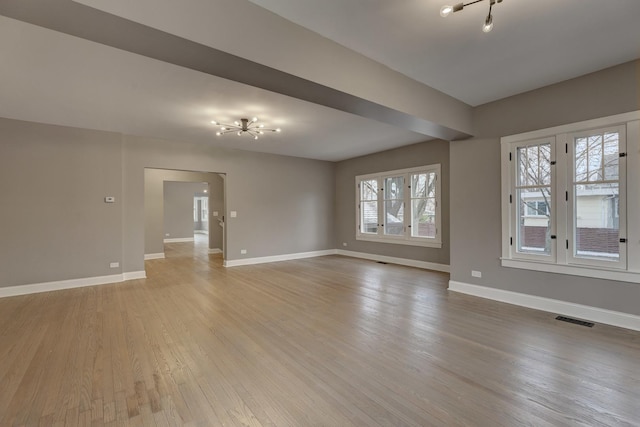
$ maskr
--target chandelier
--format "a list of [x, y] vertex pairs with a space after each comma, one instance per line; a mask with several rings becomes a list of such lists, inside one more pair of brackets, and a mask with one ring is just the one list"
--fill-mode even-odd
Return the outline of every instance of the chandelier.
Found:
[[[440, 14], [442, 17], [446, 17], [453, 12], [457, 12], [463, 9], [464, 7], [478, 3], [485, 0], [477, 0], [467, 3], [459, 3], [453, 6], [448, 5], [444, 5], [440, 10]], [[487, 33], [491, 31], [493, 27], [492, 8], [495, 3], [501, 3], [503, 0], [489, 0], [489, 11], [482, 28], [483, 32]]]
[[259, 135], [262, 135], [266, 132], [281, 132], [280, 128], [271, 129], [269, 128], [265, 128], [265, 124], [259, 124], [257, 116], [250, 120], [246, 118], [242, 118], [238, 121], [236, 121], [232, 124], [226, 124], [215, 121], [211, 121], [212, 124], [220, 127], [218, 132], [215, 133], [218, 137], [230, 133], [235, 133], [239, 136], [246, 134], [252, 136], [255, 140], [259, 139]]

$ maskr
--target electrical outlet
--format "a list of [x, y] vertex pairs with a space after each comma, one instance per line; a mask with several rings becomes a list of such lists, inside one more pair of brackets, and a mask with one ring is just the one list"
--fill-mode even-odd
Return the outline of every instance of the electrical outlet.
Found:
[[230, 217], [233, 218], [237, 217], [237, 211], [230, 211]]
[[165, 237], [169, 237], [170, 235], [170, 233], [165, 233]]
[[219, 216], [219, 212], [218, 211], [214, 211], [213, 214], [214, 217], [218, 217]]
[[245, 249], [241, 249], [240, 253], [243, 254], [247, 254], [247, 250]]
[[481, 278], [482, 276], [482, 275], [481, 271], [472, 270], [471, 274], [473, 278], [474, 277]]
[[343, 246], [346, 247], [348, 246], [346, 242], [343, 242]]
[[119, 262], [111, 262], [110, 264], [110, 268], [118, 268], [119, 266]]

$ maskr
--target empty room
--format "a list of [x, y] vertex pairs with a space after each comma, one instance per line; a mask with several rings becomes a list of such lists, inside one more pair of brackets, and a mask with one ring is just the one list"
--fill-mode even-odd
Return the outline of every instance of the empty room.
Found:
[[446, 0], [195, 0], [176, 2], [108, 0], [0, 0], [0, 426], [640, 426], [640, 29], [638, 0], [481, 0], [448, 5]]

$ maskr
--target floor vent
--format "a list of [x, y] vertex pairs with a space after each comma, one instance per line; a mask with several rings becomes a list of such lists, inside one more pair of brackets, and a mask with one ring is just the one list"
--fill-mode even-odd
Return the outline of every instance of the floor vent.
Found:
[[589, 327], [593, 327], [594, 323], [576, 319], [568, 317], [562, 316], [557, 316], [556, 319], [562, 321], [579, 325]]
[[382, 264], [389, 264], [387, 262], [379, 261], [377, 261], [377, 263]]

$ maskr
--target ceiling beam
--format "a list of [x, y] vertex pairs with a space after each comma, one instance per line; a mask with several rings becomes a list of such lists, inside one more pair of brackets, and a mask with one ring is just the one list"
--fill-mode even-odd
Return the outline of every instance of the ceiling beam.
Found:
[[449, 140], [465, 139], [470, 136], [466, 126], [446, 126], [415, 114], [411, 114], [320, 83], [309, 80], [175, 35], [69, 0], [0, 0], [0, 15], [154, 59], [281, 94], [389, 124], [434, 138]]

